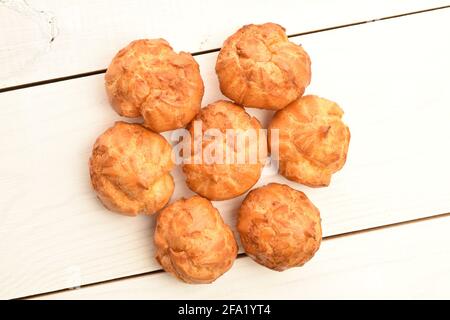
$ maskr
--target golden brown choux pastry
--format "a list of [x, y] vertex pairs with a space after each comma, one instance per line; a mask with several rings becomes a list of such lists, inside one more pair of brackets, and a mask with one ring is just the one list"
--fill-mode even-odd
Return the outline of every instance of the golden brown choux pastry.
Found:
[[213, 207], [210, 201], [199, 196], [194, 196], [190, 198], [178, 200], [161, 211], [157, 218], [154, 240], [156, 248], [156, 258], [164, 269], [187, 283], [211, 283], [230, 269], [237, 255], [237, 244], [232, 231], [224, 222], [217, 209]]
[[[236, 197], [246, 192], [258, 181], [267, 156], [267, 139], [265, 134], [259, 130], [261, 126], [258, 120], [245, 112], [244, 108], [227, 101], [222, 100], [211, 104], [201, 110], [194, 120], [202, 123], [203, 137], [202, 145], [196, 150], [192, 147], [192, 156], [182, 165], [188, 187], [195, 192], [211, 200], [224, 200]], [[212, 163], [203, 157], [210, 146], [216, 140], [206, 139], [205, 134], [210, 129], [215, 129], [226, 135], [227, 130], [231, 129], [235, 132], [251, 132], [256, 133], [253, 139], [248, 139], [245, 144], [239, 147], [238, 138], [234, 139], [234, 145], [229, 143], [225, 139], [220, 143], [222, 155], [222, 163], [216, 161]], [[192, 122], [188, 127], [192, 138], [194, 136], [194, 126]], [[201, 164], [195, 163], [195, 156], [202, 160]], [[231, 155], [227, 160], [227, 153]], [[244, 160], [239, 162], [238, 159]]]
[[138, 124], [133, 124], [122, 122], [116, 122], [114, 126], [110, 128], [99, 137], [95, 143], [90, 161], [90, 172], [92, 184], [102, 203], [110, 210], [133, 216], [139, 213], [152, 214], [164, 207], [170, 199], [174, 189], [174, 183], [172, 177], [169, 173], [173, 166], [171, 146], [162, 136], [149, 130]]
[[282, 271], [292, 267], [301, 266], [311, 259], [320, 246], [322, 235], [320, 214], [318, 210], [303, 193], [285, 185], [272, 183], [260, 188], [252, 190], [244, 200], [239, 211], [237, 227], [245, 252], [257, 262], [271, 269]]
[[[279, 139], [279, 173], [288, 179], [313, 187], [328, 186], [333, 173], [341, 169], [345, 163], [350, 139], [350, 130], [342, 121], [343, 111], [337, 104], [329, 100], [311, 95], [300, 98], [275, 114], [269, 126], [271, 136], [274, 129], [278, 129]], [[268, 145], [273, 149], [271, 138]]]
[[161, 132], [183, 127], [193, 119], [200, 109], [204, 88], [203, 82], [201, 78], [198, 65], [192, 56], [186, 52], [175, 53], [167, 41], [159, 39], [133, 41], [126, 47], [119, 51], [112, 61], [105, 75], [106, 88], [108, 96], [112, 105], [119, 114], [126, 117], [138, 117], [143, 116], [146, 127], [156, 132]]
[[282, 26], [272, 23], [258, 25], [253, 24], [244, 26], [226, 40], [219, 54], [216, 65], [216, 72], [218, 76], [222, 93], [229, 98], [239, 104], [249, 107], [278, 110], [282, 108], [302, 95], [309, 84], [311, 79], [310, 58], [302, 47], [289, 41]]

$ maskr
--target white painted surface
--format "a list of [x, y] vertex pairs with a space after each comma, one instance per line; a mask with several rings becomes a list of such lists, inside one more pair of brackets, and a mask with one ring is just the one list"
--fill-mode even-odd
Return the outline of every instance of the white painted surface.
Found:
[[290, 269], [283, 272], [274, 272], [259, 265], [247, 257], [238, 258], [231, 270], [211, 285], [186, 285], [166, 273], [152, 274], [54, 294], [42, 296], [38, 299], [450, 299], [450, 252], [446, 246], [450, 241], [450, 216], [337, 238], [324, 241], [317, 255], [303, 267]]
[[[450, 211], [450, 195], [448, 191], [450, 150], [449, 145], [450, 93], [448, 89], [450, 73], [450, 43], [436, 39], [449, 39], [450, 9], [432, 12], [299, 37], [292, 40], [303, 43], [313, 60], [313, 82], [308, 91], [338, 101], [346, 112], [344, 118], [352, 132], [348, 163], [342, 171], [335, 175], [329, 188], [311, 189], [295, 184], [291, 185], [305, 192], [321, 210], [325, 235], [337, 234]], [[100, 205], [90, 187], [87, 163], [95, 138], [119, 118], [108, 105], [103, 89], [103, 74], [0, 94], [0, 143], [2, 150], [0, 165], [0, 249], [2, 256], [0, 267], [0, 298], [12, 298], [66, 288], [78, 281], [85, 284], [151, 271], [159, 268], [152, 256], [152, 217], [129, 218], [109, 213]], [[215, 53], [197, 57], [206, 86], [205, 104], [221, 97], [214, 72]], [[227, 222], [233, 224], [235, 210], [243, 197], [216, 204]], [[184, 185], [182, 176], [176, 171], [177, 188], [173, 200], [189, 193]], [[267, 172], [258, 185], [273, 181], [288, 182]], [[251, 111], [266, 123], [270, 115], [262, 111]], [[279, 281], [271, 276], [264, 279], [268, 285]], [[255, 283], [247, 282], [248, 286], [258, 288]]]
[[298, 33], [361, 21], [365, 21], [393, 15], [436, 7], [450, 5], [449, 0], [384, 0], [378, 1], [362, 0], [347, 0], [343, 1], [323, 0], [296, 1], [290, 0], [275, 1], [259, 0], [242, 1], [238, 0], [219, 1], [197, 0], [186, 1], [180, 0], [80, 0], [0, 0], [0, 88], [83, 73], [106, 68], [115, 52], [132, 40], [139, 38], [166, 38], [176, 49], [194, 52], [220, 47], [225, 38], [243, 24], [273, 21], [285, 26], [289, 34]]

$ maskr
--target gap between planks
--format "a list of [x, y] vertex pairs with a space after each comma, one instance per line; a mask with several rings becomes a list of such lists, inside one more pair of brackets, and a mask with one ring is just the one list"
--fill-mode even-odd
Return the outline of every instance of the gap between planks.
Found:
[[[384, 17], [373, 19], [361, 21], [329, 27], [298, 33], [288, 35], [289, 38], [294, 37], [323, 32], [344, 28], [356, 26], [364, 24], [404, 17], [406, 16], [424, 13], [438, 10], [449, 9], [450, 5], [445, 5], [447, 6], [443, 6], [420, 10], [399, 14]], [[37, 86], [49, 84], [57, 82], [66, 81], [105, 73], [107, 69], [98, 70], [61, 77], [55, 78], [39, 81], [22, 84], [3, 88], [0, 88], [0, 93], [16, 90], [24, 89]], [[195, 56], [217, 52], [221, 49], [219, 48], [207, 49], [209, 50], [200, 51], [192, 53], [193, 56]]]
[[[408, 220], [384, 225], [367, 228], [323, 237], [322, 241], [326, 241], [344, 237], [349, 237], [357, 235], [364, 233], [368, 233], [384, 229], [394, 228], [411, 224], [418, 223], [425, 221], [442, 219], [443, 218], [450, 217], [450, 213], [442, 213], [435, 215]], [[109, 283], [128, 280], [166, 272], [162, 269], [155, 270], [121, 277], [119, 277], [110, 279], [86, 284], [76, 289], [72, 289], [68, 288], [45, 292], [37, 294], [30, 295], [18, 297], [11, 300], [20, 300], [31, 299], [40, 297], [44, 297], [48, 295], [60, 293], [72, 290], [76, 290], [90, 287], [99, 286]], [[247, 257], [246, 253], [239, 253], [236, 259]]]

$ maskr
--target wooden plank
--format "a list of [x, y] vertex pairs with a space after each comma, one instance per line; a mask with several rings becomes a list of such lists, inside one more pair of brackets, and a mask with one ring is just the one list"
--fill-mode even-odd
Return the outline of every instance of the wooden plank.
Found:
[[[450, 195], [448, 191], [450, 150], [446, 147], [450, 138], [448, 126], [450, 94], [448, 87], [450, 71], [450, 42], [435, 40], [438, 33], [442, 39], [450, 37], [450, 10], [411, 16], [296, 38], [310, 52], [313, 62], [313, 82], [308, 91], [338, 101], [346, 112], [345, 119], [352, 131], [350, 150], [345, 168], [334, 176], [330, 188], [312, 189], [293, 183], [289, 184], [305, 192], [321, 210], [324, 232], [327, 236], [450, 211]], [[127, 218], [107, 212], [96, 199], [90, 187], [87, 163], [93, 142], [98, 135], [119, 118], [108, 105], [104, 92], [102, 75], [98, 75], [0, 94], [0, 143], [2, 150], [0, 165], [0, 249], [3, 257], [0, 266], [0, 296], [5, 299], [66, 288], [74, 270], [81, 270], [81, 284], [96, 282], [150, 271], [160, 268], [153, 259], [152, 236], [153, 217]], [[214, 71], [216, 53], [197, 57], [206, 86], [205, 104], [221, 97]], [[235, 213], [241, 198], [215, 203], [227, 222], [233, 225]], [[174, 175], [178, 185], [173, 199], [189, 194], [178, 168]], [[258, 186], [272, 181], [289, 182], [266, 169]], [[250, 110], [266, 124], [271, 114]]]
[[449, 0], [377, 1], [346, 0], [338, 2], [330, 0], [302, 1], [261, 1], [255, 0], [245, 1], [235, 0], [216, 2], [201, 0], [184, 1], [180, 0], [159, 0], [155, 1], [135, 0], [130, 1], [118, 0], [112, 1], [98, 0], [81, 2], [77, 0], [64, 1], [54, 0], [13, 0], [0, 2], [0, 88], [83, 73], [106, 68], [115, 52], [136, 38], [154, 38], [164, 37], [172, 43], [175, 49], [195, 52], [220, 47], [225, 38], [243, 24], [271, 21], [280, 23], [286, 27], [288, 33], [292, 34], [357, 22], [370, 20], [403, 13], [449, 5]]
[[247, 257], [238, 258], [231, 270], [211, 285], [185, 285], [166, 273], [152, 274], [53, 294], [37, 297], [37, 299], [446, 299], [450, 298], [450, 252], [446, 246], [450, 241], [450, 217], [444, 217], [332, 239], [324, 241], [316, 256], [302, 268], [295, 268], [279, 273], [260, 266]]

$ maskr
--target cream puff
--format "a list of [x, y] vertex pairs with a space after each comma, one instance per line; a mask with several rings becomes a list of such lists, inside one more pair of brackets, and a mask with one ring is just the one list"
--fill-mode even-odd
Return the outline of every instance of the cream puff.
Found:
[[172, 150], [170, 144], [160, 135], [149, 130], [138, 124], [133, 124], [122, 122], [116, 122], [114, 126], [104, 132], [95, 143], [90, 161], [90, 174], [93, 187], [101, 201], [108, 209], [128, 215], [147, 214], [152, 214], [164, 207], [170, 199], [174, 189], [174, 182], [170, 172], [174, 165], [172, 157]]
[[309, 56], [301, 46], [289, 41], [284, 28], [274, 23], [266, 23], [259, 25], [247, 25], [243, 27], [225, 41], [217, 59], [216, 69], [222, 93], [230, 99], [246, 107], [250, 107], [277, 110], [281, 109], [293, 101], [302, 96], [311, 79], [311, 62]]
[[154, 235], [154, 241], [156, 249], [156, 259], [166, 271], [187, 283], [211, 283], [230, 269], [237, 255], [238, 247], [232, 231], [229, 226], [225, 224], [217, 209], [206, 199], [199, 196], [194, 196], [190, 198], [178, 200], [161, 211], [157, 217], [156, 228]]
[[258, 263], [274, 270], [281, 271], [304, 264], [312, 258], [320, 246], [322, 236], [320, 215], [319, 211], [303, 193], [285, 185], [272, 183], [260, 188], [252, 190], [244, 200], [239, 210], [237, 227], [245, 252]]
[[[276, 112], [269, 126], [270, 137], [269, 142], [272, 154], [278, 153], [279, 163], [279, 173], [288, 179], [313, 187], [329, 186], [332, 174], [343, 168], [346, 161], [350, 138], [349, 128], [342, 122], [343, 110], [334, 102], [317, 96], [309, 95], [298, 99], [290, 104], [285, 108]], [[273, 145], [275, 136], [278, 136], [278, 145]]]
[[115, 110], [121, 115], [127, 117], [143, 117], [145, 126], [155, 132], [161, 132], [183, 127], [191, 121], [200, 109], [204, 88], [198, 65], [191, 54], [183, 52], [175, 53], [167, 41], [160, 39], [144, 39], [134, 41], [118, 52], [109, 66], [105, 75], [106, 90], [110, 101]]

